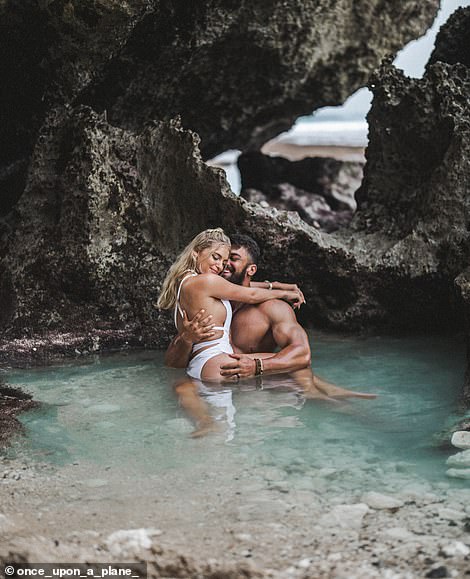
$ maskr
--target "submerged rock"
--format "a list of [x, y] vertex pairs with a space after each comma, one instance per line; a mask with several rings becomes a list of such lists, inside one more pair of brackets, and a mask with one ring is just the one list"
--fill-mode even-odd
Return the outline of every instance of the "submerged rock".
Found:
[[404, 505], [403, 501], [394, 497], [371, 491], [371, 492], [366, 493], [361, 497], [361, 501], [366, 504], [370, 507], [377, 510], [385, 509], [392, 510], [396, 510]]
[[32, 395], [24, 391], [18, 387], [12, 387], [7, 385], [0, 380], [0, 448], [4, 447], [8, 445], [12, 436], [15, 434], [23, 432], [23, 427], [21, 423], [16, 417], [19, 413], [38, 407], [40, 404], [32, 399]]

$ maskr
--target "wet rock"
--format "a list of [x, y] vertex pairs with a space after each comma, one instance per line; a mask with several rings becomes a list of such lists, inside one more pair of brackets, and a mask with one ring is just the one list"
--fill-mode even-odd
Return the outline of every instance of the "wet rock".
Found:
[[452, 478], [469, 479], [470, 479], [470, 468], [451, 468], [446, 471], [446, 475]]
[[404, 502], [401, 500], [390, 496], [375, 492], [370, 491], [361, 496], [361, 502], [365, 503], [370, 507], [374, 509], [379, 510], [384, 509], [395, 510], [403, 506]]
[[466, 449], [470, 449], [470, 431], [458, 431], [453, 433], [451, 440], [451, 444], [457, 448]]

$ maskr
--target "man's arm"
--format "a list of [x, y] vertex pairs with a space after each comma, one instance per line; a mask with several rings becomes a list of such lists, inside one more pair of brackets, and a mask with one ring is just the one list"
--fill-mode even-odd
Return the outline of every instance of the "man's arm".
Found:
[[[268, 317], [275, 342], [282, 349], [272, 356], [262, 357], [263, 374], [270, 374], [292, 372], [311, 366], [311, 353], [307, 334], [297, 321], [293, 310], [286, 303], [278, 301], [272, 301], [262, 307]], [[233, 362], [225, 365], [221, 366], [221, 375], [226, 376], [234, 376], [238, 374], [241, 378], [255, 375], [256, 366], [254, 360], [259, 355], [232, 354]]]
[[178, 335], [174, 337], [167, 349], [165, 356], [165, 362], [166, 366], [178, 368], [186, 368], [189, 362], [192, 347], [194, 343], [212, 338], [215, 333], [213, 330], [212, 315], [204, 317], [205, 310], [201, 309], [192, 320], [188, 320], [186, 312], [183, 310], [183, 317], [182, 321], [183, 329]]
[[303, 293], [297, 285], [298, 284], [284, 283], [276, 281], [271, 282], [267, 281], [268, 280], [261, 282], [250, 280], [250, 287], [257, 287], [269, 289], [274, 289], [292, 291], [298, 291], [301, 297], [301, 303], [306, 303], [305, 297], [304, 297]]
[[265, 308], [268, 314], [275, 343], [281, 349], [277, 353], [263, 361], [263, 373], [270, 374], [276, 373], [293, 372], [310, 366], [311, 362], [311, 352], [307, 334], [300, 324], [298, 323], [294, 312], [287, 304], [280, 302], [276, 302]]

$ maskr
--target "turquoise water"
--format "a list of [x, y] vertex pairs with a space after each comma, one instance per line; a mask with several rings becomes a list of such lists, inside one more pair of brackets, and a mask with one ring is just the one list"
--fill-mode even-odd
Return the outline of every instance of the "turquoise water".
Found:
[[453, 452], [436, 442], [436, 435], [455, 421], [465, 365], [464, 344], [459, 339], [429, 338], [349, 338], [316, 334], [312, 339], [313, 364], [317, 374], [336, 384], [377, 394], [377, 400], [353, 400], [336, 404], [301, 399], [285, 377], [261, 390], [242, 384], [203, 396], [220, 429], [201, 439], [189, 438], [194, 426], [178, 403], [172, 387], [181, 372], [164, 368], [162, 353], [153, 351], [108, 356], [59, 367], [10, 371], [6, 377], [9, 383], [23, 387], [42, 403], [42, 407], [21, 416], [27, 435], [16, 440], [8, 454], [48, 463], [58, 470], [74, 464], [91, 466], [98, 472], [114, 472], [126, 463], [126, 475], [131, 481], [142, 475], [177, 474], [179, 480], [192, 476], [195, 465], [210, 464], [230, 482], [241, 467], [256, 475], [256, 469], [272, 469], [272, 479], [281, 477], [286, 484], [323, 487], [340, 492], [358, 487], [397, 490], [408, 484], [446, 483], [457, 486], [469, 483], [447, 478], [445, 460]]

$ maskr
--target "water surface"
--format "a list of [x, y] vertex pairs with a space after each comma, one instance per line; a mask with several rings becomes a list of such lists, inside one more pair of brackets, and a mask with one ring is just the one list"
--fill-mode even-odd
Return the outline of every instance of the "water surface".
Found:
[[391, 492], [400, 487], [404, 480], [464, 484], [445, 477], [445, 461], [450, 451], [437, 443], [437, 435], [455, 420], [465, 364], [463, 343], [459, 339], [439, 338], [349, 338], [317, 334], [311, 337], [314, 369], [319, 375], [342, 386], [377, 393], [378, 399], [371, 401], [355, 400], [337, 405], [304, 399], [292, 390], [288, 378], [282, 378], [273, 387], [257, 390], [250, 386], [237, 385], [203, 397], [220, 425], [220, 432], [199, 440], [190, 439], [193, 424], [178, 404], [172, 385], [181, 373], [163, 367], [163, 353], [153, 351], [108, 356], [59, 367], [11, 371], [8, 377], [9, 383], [27, 388], [43, 406], [21, 416], [28, 436], [17, 439], [10, 453], [48, 462], [59, 468], [72, 464], [86, 464], [110, 471], [126, 464], [126, 476], [153, 475], [176, 470], [184, 477], [190, 477], [195, 465], [210, 462], [221, 475], [225, 470], [229, 485], [240, 465], [254, 469], [272, 467], [279, 469], [276, 476], [294, 483], [334, 481], [328, 487], [339, 490], [376, 487], [378, 478]]

